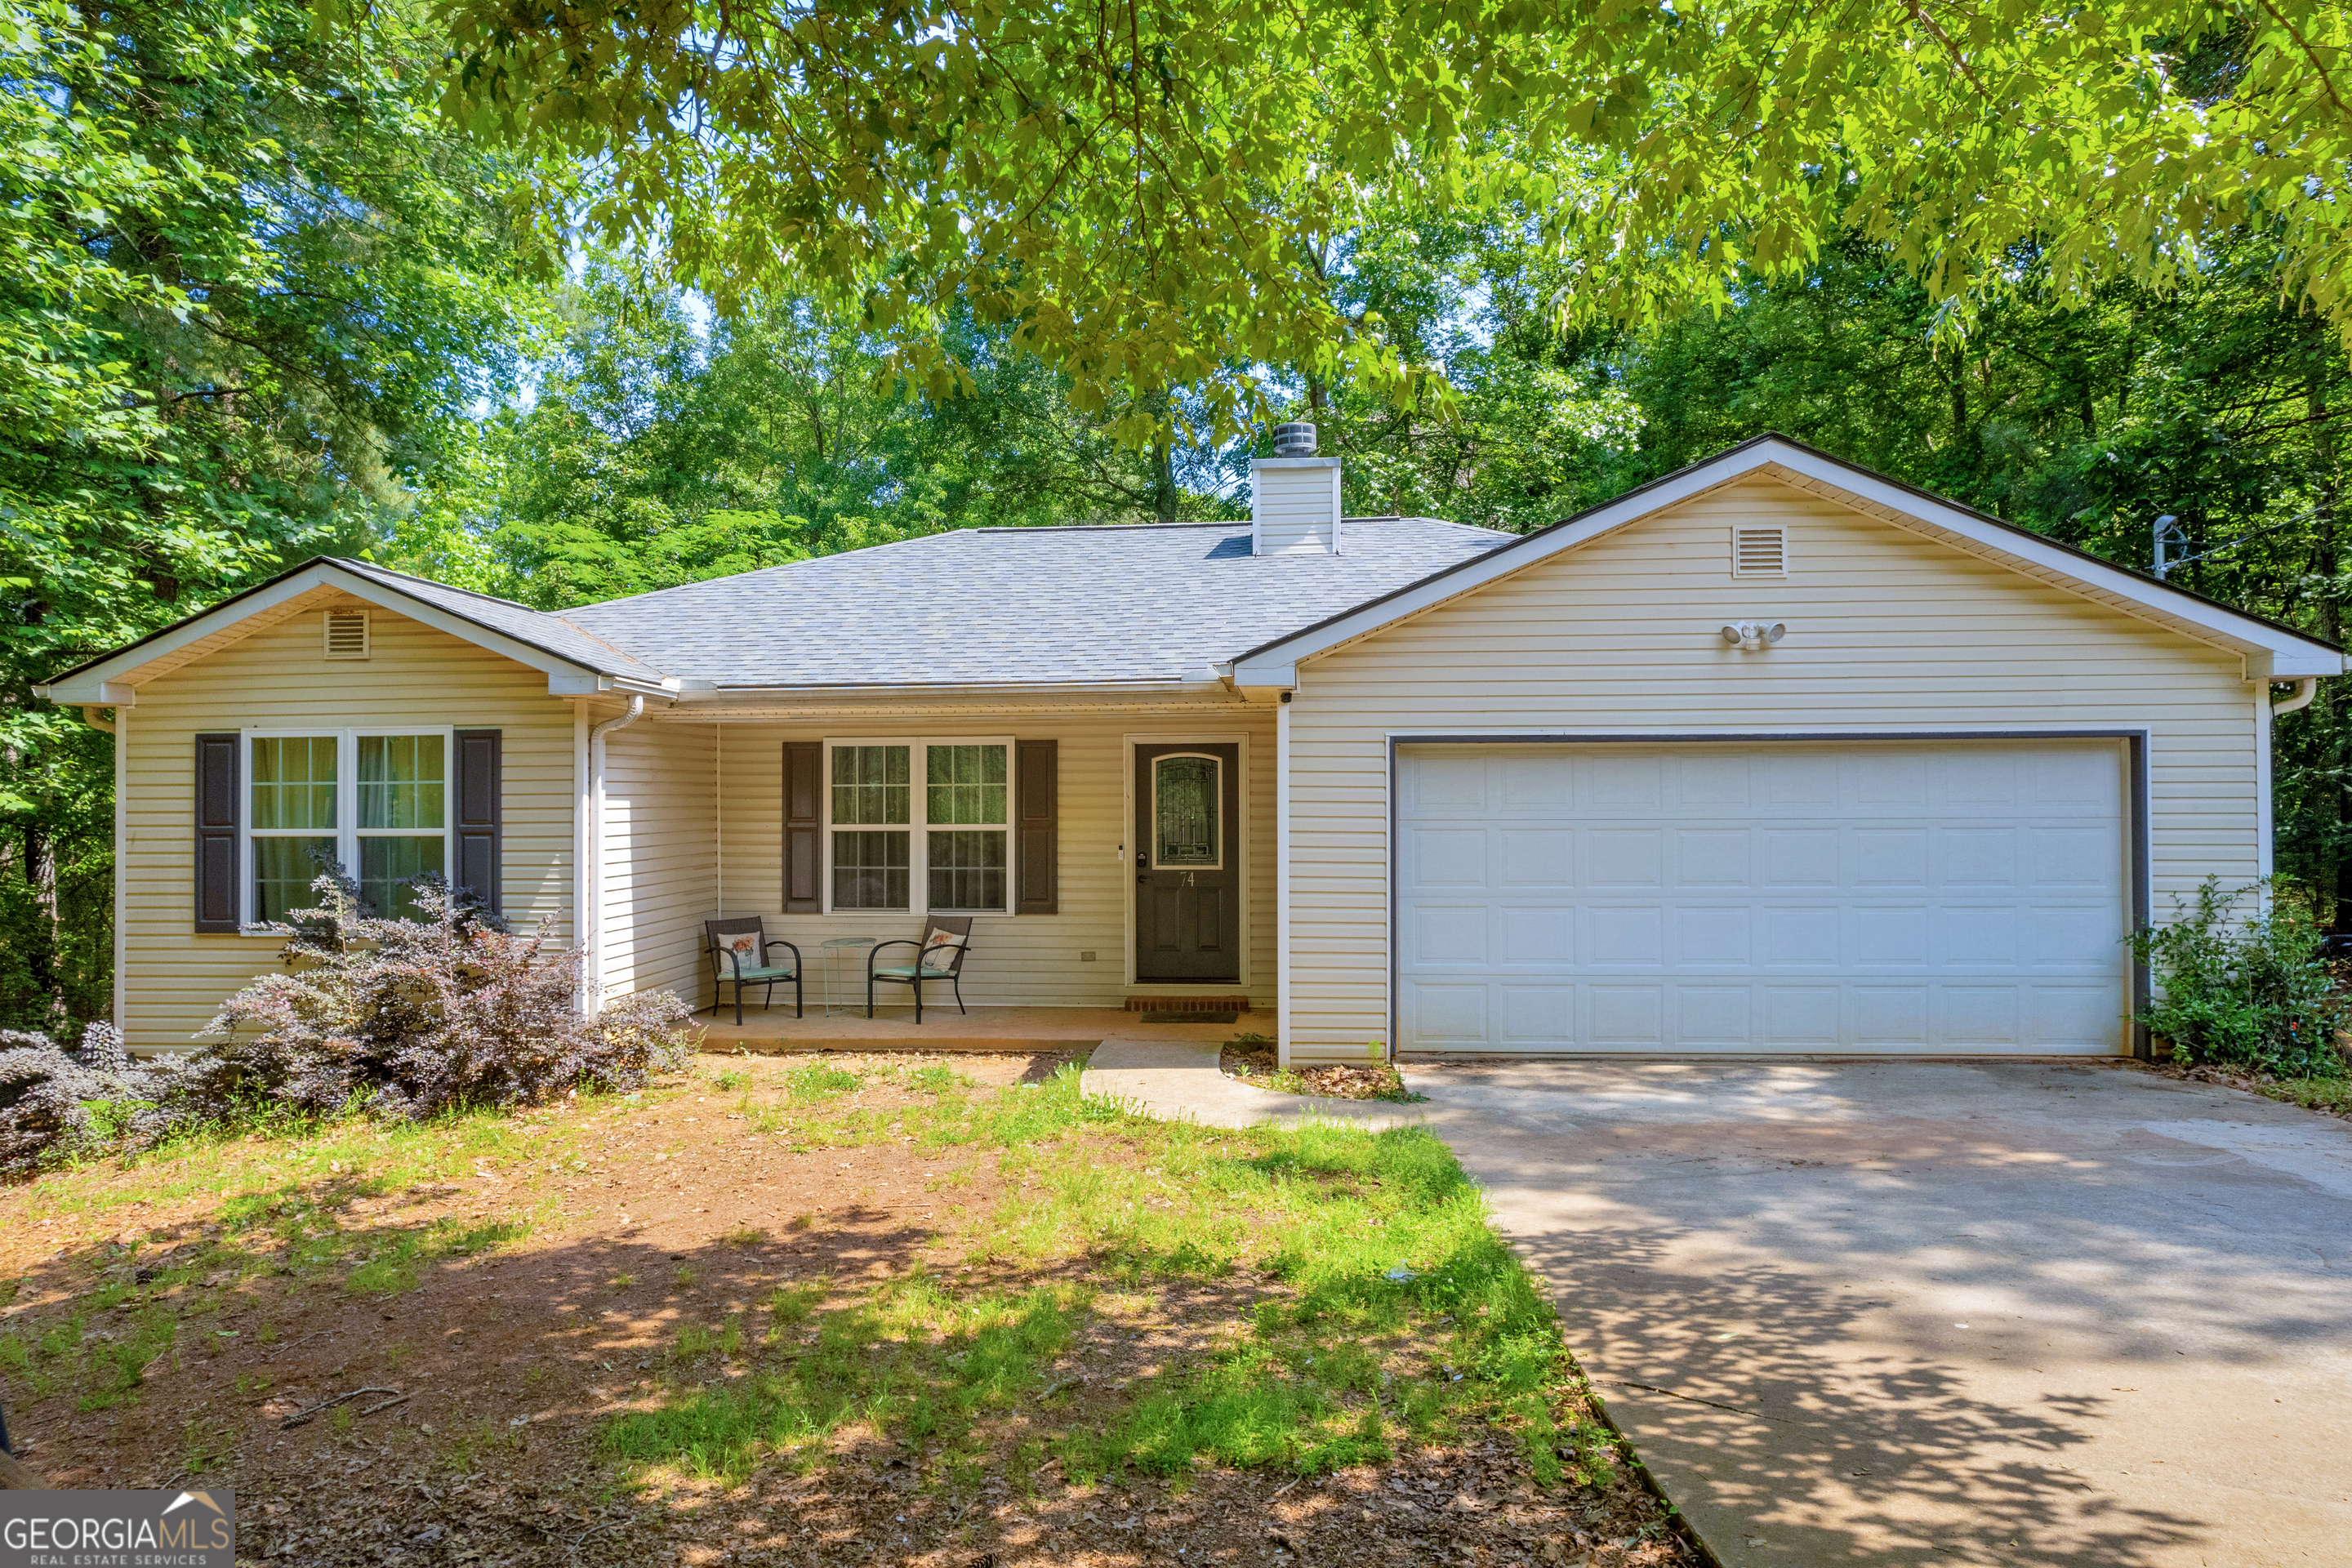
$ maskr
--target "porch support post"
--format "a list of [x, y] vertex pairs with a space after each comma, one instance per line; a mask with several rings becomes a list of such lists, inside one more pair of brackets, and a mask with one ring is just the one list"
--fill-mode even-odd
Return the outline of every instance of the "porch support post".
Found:
[[1283, 1068], [1290, 1066], [1292, 1047], [1292, 918], [1291, 692], [1284, 691], [1276, 708], [1276, 947], [1277, 978], [1276, 1026], [1278, 1063]]
[[577, 998], [582, 1013], [593, 1015], [596, 1002], [595, 949], [593, 942], [596, 852], [593, 827], [588, 706], [585, 699], [574, 699], [573, 754], [574, 775], [572, 940], [582, 955]]

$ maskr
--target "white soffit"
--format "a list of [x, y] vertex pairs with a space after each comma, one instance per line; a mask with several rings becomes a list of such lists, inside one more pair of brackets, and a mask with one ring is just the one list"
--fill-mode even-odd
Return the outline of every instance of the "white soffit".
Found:
[[1785, 440], [1765, 437], [1674, 475], [1577, 518], [1329, 621], [1246, 654], [1234, 662], [1234, 680], [1239, 686], [1292, 686], [1297, 663], [1352, 642], [1552, 557], [1729, 484], [1761, 479], [1781, 482], [1969, 552], [2186, 637], [2246, 657], [2249, 679], [2340, 675], [2346, 667], [2344, 656], [2325, 644], [2158, 584]]

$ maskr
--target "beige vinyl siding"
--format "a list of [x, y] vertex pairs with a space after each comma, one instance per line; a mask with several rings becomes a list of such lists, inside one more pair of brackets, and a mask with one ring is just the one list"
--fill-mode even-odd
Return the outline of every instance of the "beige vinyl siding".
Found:
[[[1306, 1058], [1360, 1056], [1365, 1040], [1388, 1037], [1388, 735], [1509, 731], [1628, 732], [2148, 728], [2155, 910], [2211, 874], [2235, 886], [2263, 872], [2263, 717], [2238, 658], [1791, 487], [1755, 480], [1721, 489], [1546, 561], [1305, 664], [1292, 709], [1292, 1053]], [[1732, 577], [1731, 528], [1740, 522], [1787, 526], [1787, 580]], [[1720, 626], [1734, 620], [1785, 621], [1787, 640], [1764, 653], [1744, 653], [1721, 640]]]
[[[1243, 738], [1245, 878], [1243, 915], [1248, 942], [1244, 988], [1257, 1009], [1271, 1009], [1275, 993], [1273, 722], [1268, 709], [1236, 706], [1209, 713], [1031, 716], [778, 723], [721, 723], [725, 784], [720, 852], [723, 906], [728, 915], [762, 915], [772, 934], [800, 943], [811, 969], [809, 1005], [818, 1006], [824, 994], [821, 942], [835, 935], [915, 938], [920, 917], [910, 913], [782, 914], [782, 746], [786, 740], [934, 739], [984, 735], [1058, 742], [1059, 901], [1055, 916], [976, 916], [973, 951], [964, 968], [962, 993], [967, 1005], [1119, 1006], [1129, 993], [1219, 994], [1229, 986], [1130, 987], [1125, 984], [1132, 859], [1120, 854], [1129, 838], [1125, 768], [1130, 736], [1143, 740]], [[843, 961], [844, 985], [863, 1003], [862, 958]], [[879, 995], [904, 1003], [904, 988], [888, 988]], [[690, 725], [681, 717], [664, 728]]]
[[607, 997], [664, 988], [693, 1000], [708, 986], [701, 921], [712, 916], [717, 877], [716, 726], [642, 721], [606, 736], [603, 804], [603, 991]]
[[322, 659], [322, 607], [314, 606], [140, 687], [135, 706], [121, 711], [124, 730], [123, 1025], [130, 1045], [140, 1049], [185, 1047], [227, 994], [278, 965], [281, 942], [272, 938], [194, 933], [194, 734], [247, 729], [406, 724], [500, 729], [503, 732], [503, 903], [508, 917], [524, 930], [551, 916], [557, 942], [570, 942], [573, 831], [572, 715], [569, 703], [547, 695], [546, 675], [384, 610], [371, 606], [373, 656], [365, 661]]

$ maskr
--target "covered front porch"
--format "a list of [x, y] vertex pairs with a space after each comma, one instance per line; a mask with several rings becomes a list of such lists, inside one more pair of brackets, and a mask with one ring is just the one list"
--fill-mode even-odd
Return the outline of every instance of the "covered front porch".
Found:
[[[605, 996], [664, 988], [688, 1001], [716, 1049], [1027, 1048], [1196, 1026], [1144, 1022], [1149, 1011], [1234, 1011], [1240, 1019], [1208, 1031], [1276, 1033], [1272, 714], [1226, 697], [1150, 710], [1076, 710], [1062, 702], [981, 713], [953, 700], [866, 706], [818, 714], [714, 705], [658, 709], [592, 739], [593, 990]], [[763, 1013], [754, 986], [738, 1027], [731, 984], [717, 1016], [706, 921], [759, 922], [761, 939], [795, 947], [806, 1016], [793, 1020], [789, 981]], [[867, 957], [883, 942], [882, 964], [909, 963], [934, 918], [970, 925], [959, 986], [927, 981], [919, 1026], [905, 984], [879, 984], [875, 1018], [866, 1019]], [[793, 963], [779, 948], [765, 962]]]
[[1006, 1052], [1085, 1049], [1116, 1037], [1216, 1044], [1249, 1031], [1272, 1036], [1275, 1021], [1270, 1014], [1241, 1013], [1230, 1022], [1213, 1015], [1184, 1015], [1184, 1021], [1160, 1021], [1163, 1015], [1108, 1007], [975, 1006], [960, 1016], [951, 1001], [943, 1009], [927, 1002], [922, 1024], [914, 1023], [911, 1006], [880, 1007], [870, 1020], [860, 1008], [827, 1014], [820, 1003], [796, 1019], [788, 1002], [762, 1010], [754, 998], [745, 1008], [741, 1026], [735, 1023], [732, 1004], [697, 1015], [704, 1051], [729, 1053], [740, 1049], [761, 1054], [825, 1050], [863, 1051], [899, 1049], [950, 1052]]

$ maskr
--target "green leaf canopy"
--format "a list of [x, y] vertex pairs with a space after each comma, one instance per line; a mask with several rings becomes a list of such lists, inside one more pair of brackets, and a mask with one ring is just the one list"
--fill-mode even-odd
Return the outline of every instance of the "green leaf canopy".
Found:
[[599, 179], [585, 216], [612, 237], [662, 247], [684, 276], [728, 300], [771, 281], [837, 290], [899, 343], [903, 370], [940, 391], [959, 382], [938, 328], [958, 300], [1061, 366], [1083, 399], [1107, 405], [1115, 391], [1194, 384], [1221, 429], [1252, 411], [1253, 366], [1353, 374], [1407, 395], [1415, 370], [1370, 320], [1336, 308], [1324, 272], [1331, 244], [1381, 198], [1511, 214], [1575, 265], [1561, 312], [1643, 321], [1728, 294], [1744, 266], [1772, 278], [1804, 267], [1840, 235], [1885, 240], [1961, 324], [1971, 303], [2004, 289], [2027, 249], [2063, 292], [2119, 276], [2167, 285], [2232, 229], [2276, 238], [2280, 285], [2347, 331], [2344, 177], [2352, 131], [2345, 7], [2315, 0], [2029, 5], [2019, 0], [1724, 0], [1685, 7], [1612, 0], [1341, 0], [1310, 6], [1213, 0], [1072, 5], [1043, 0], [905, 0], [858, 10], [804, 4], [445, 1], [451, 106], [465, 121], [592, 160]]

